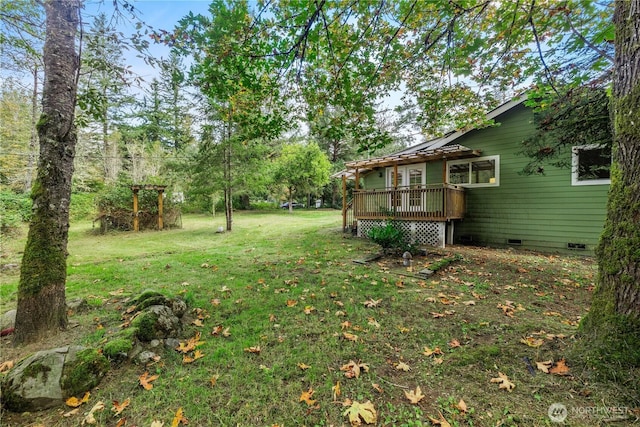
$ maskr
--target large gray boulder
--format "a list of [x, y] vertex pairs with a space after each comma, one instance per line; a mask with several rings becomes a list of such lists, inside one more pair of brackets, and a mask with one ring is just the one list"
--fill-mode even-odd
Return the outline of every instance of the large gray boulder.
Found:
[[13, 328], [15, 325], [16, 313], [17, 313], [16, 309], [12, 309], [3, 314], [0, 318], [0, 330], [4, 330], [9, 328]]
[[5, 376], [0, 385], [2, 394], [2, 404], [5, 409], [16, 412], [44, 410], [61, 404], [68, 398], [72, 396], [78, 396], [98, 385], [109, 369], [109, 363], [103, 355], [94, 349], [88, 349], [77, 346], [69, 346], [36, 352], [21, 361]]

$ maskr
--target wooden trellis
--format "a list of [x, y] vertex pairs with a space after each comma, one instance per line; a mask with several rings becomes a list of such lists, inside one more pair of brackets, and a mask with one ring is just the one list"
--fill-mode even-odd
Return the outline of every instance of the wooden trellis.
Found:
[[133, 228], [135, 232], [139, 231], [138, 202], [138, 194], [139, 190], [154, 190], [158, 192], [158, 230], [162, 230], [164, 225], [163, 222], [163, 193], [167, 186], [166, 185], [144, 184], [139, 185], [133, 185], [131, 188], [133, 192]]

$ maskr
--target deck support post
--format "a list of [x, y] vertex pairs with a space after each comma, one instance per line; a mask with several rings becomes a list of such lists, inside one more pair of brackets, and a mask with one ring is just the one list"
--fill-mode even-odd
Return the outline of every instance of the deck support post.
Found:
[[346, 230], [347, 224], [347, 205], [346, 184], [346, 174], [342, 174], [342, 208], [343, 228], [343, 232], [347, 231]]
[[159, 188], [158, 191], [158, 228], [159, 230], [163, 230], [163, 189]]
[[138, 206], [138, 189], [134, 187], [133, 192], [133, 228], [135, 232], [139, 232], [139, 227]]
[[394, 163], [393, 168], [393, 172], [394, 176], [393, 179], [393, 186], [397, 191], [398, 183], [398, 164], [396, 163]]
[[454, 221], [449, 221], [446, 223], [447, 227], [447, 233], [446, 244], [451, 245], [453, 245], [454, 235]]

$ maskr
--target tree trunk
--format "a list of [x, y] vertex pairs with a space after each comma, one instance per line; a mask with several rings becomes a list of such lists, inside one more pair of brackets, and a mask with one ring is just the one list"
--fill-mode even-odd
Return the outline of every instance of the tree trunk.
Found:
[[37, 62], [35, 62], [33, 70], [33, 87], [31, 99], [31, 105], [32, 109], [31, 116], [31, 131], [29, 145], [27, 166], [25, 171], [24, 192], [30, 192], [32, 185], [34, 168], [37, 156], [37, 149], [38, 137], [37, 126], [38, 100], [38, 74], [39, 70]]
[[614, 19], [616, 29], [615, 42], [615, 65], [614, 86], [612, 103], [613, 107], [614, 127], [613, 163], [605, 226], [597, 252], [599, 268], [598, 282], [594, 295], [590, 311], [581, 326], [593, 364], [598, 365], [598, 361], [607, 361], [607, 365], [640, 368], [640, 127], [638, 120], [640, 109], [640, 0], [618, 0], [616, 4]]
[[46, 20], [46, 37], [44, 49], [45, 73], [41, 116], [37, 126], [40, 145], [40, 154], [36, 179], [32, 190], [33, 212], [26, 245], [21, 266], [14, 343], [19, 344], [36, 341], [67, 326], [65, 293], [67, 246], [69, 222], [69, 209], [74, 156], [77, 137], [74, 122], [74, 111], [76, 103], [76, 80], [79, 62], [75, 41], [79, 23], [79, 11], [81, 0], [49, 0], [45, 2]]

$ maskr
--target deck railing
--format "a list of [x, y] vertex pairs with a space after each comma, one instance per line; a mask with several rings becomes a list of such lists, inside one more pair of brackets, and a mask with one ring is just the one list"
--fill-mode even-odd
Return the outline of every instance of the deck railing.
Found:
[[408, 188], [365, 190], [354, 190], [353, 197], [353, 214], [356, 219], [383, 219], [391, 217], [408, 220], [446, 221], [453, 219], [463, 219], [465, 210], [465, 203], [464, 188], [448, 184], [439, 184]]

